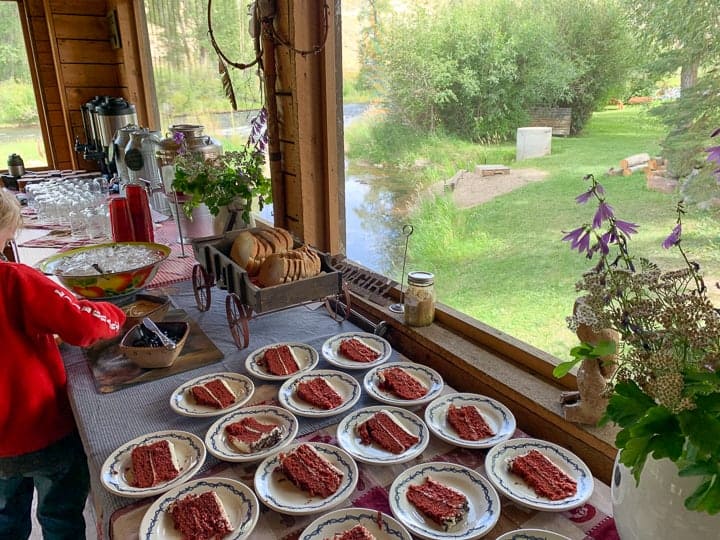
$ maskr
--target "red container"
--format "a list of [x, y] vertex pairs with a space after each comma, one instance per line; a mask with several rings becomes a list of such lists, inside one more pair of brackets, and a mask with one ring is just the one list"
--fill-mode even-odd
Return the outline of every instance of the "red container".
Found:
[[154, 242], [154, 234], [153, 225], [147, 193], [145, 189], [140, 185], [136, 184], [128, 184], [126, 187], [126, 197], [128, 202], [130, 217], [132, 222], [135, 241], [144, 242]]
[[118, 197], [110, 200], [109, 209], [113, 242], [121, 242], [134, 241], [134, 235], [132, 222], [129, 209], [128, 200], [123, 197]]

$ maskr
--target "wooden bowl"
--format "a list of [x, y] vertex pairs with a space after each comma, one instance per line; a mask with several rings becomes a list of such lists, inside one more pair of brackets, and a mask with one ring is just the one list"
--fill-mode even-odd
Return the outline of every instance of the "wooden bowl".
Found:
[[126, 321], [124, 327], [127, 330], [140, 323], [144, 317], [148, 317], [156, 323], [162, 321], [169, 310], [171, 305], [170, 298], [166, 295], [157, 295], [142, 293], [138, 293], [132, 302], [121, 306], [126, 315]]
[[120, 352], [141, 368], [158, 368], [171, 367], [181, 352], [189, 335], [190, 326], [188, 322], [180, 321], [156, 323], [160, 330], [176, 341], [177, 345], [173, 350], [162, 346], [152, 346], [134, 345], [142, 336], [139, 323], [132, 327], [125, 335], [119, 345]]

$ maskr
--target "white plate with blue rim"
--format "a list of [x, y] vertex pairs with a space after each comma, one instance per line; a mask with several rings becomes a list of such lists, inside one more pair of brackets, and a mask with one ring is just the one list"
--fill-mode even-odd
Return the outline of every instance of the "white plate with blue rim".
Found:
[[[373, 406], [354, 411], [346, 416], [337, 426], [337, 438], [339, 445], [358, 461], [378, 465], [391, 465], [406, 462], [420, 455], [428, 445], [430, 437], [428, 429], [424, 422], [415, 414], [402, 408], [383, 406]], [[387, 413], [407, 431], [418, 438], [418, 442], [414, 444], [401, 453], [396, 454], [385, 449], [377, 443], [363, 444], [357, 432], [357, 427], [381, 411]]]
[[[376, 400], [386, 404], [401, 407], [413, 407], [429, 403], [440, 395], [444, 385], [442, 377], [434, 370], [424, 365], [411, 362], [394, 362], [377, 366], [367, 373], [364, 378], [364, 386], [368, 394]], [[419, 381], [427, 390], [426, 394], [416, 399], [404, 399], [383, 387], [379, 374], [385, 369], [399, 368]]]
[[[551, 442], [528, 438], [517, 438], [499, 443], [487, 452], [485, 463], [485, 468], [488, 478], [499, 492], [519, 504], [539, 511], [557, 512], [569, 510], [582, 505], [591, 497], [594, 487], [594, 480], [591, 472], [585, 463], [573, 453]], [[576, 492], [571, 496], [555, 501], [539, 495], [523, 480], [509, 470], [509, 462], [516, 457], [526, 454], [532, 450], [538, 451], [556, 467], [577, 483]]]
[[[299, 416], [308, 417], [330, 417], [348, 411], [359, 400], [361, 393], [360, 385], [354, 377], [343, 372], [332, 370], [316, 370], [297, 375], [283, 383], [278, 392], [278, 399], [282, 406]], [[300, 398], [297, 392], [298, 384], [311, 381], [316, 378], [321, 378], [342, 398], [342, 403], [333, 409], [324, 409], [311, 404]]]
[[[101, 467], [101, 482], [106, 489], [116, 495], [131, 498], [143, 498], [161, 494], [180, 485], [189, 480], [199, 471], [205, 460], [206, 454], [206, 449], [201, 439], [192, 433], [181, 431], [161, 431], [138, 437], [122, 445], [110, 454]], [[132, 451], [136, 446], [152, 444], [166, 439], [173, 446], [180, 473], [175, 479], [145, 488], [140, 488], [133, 485], [131, 455]]]
[[[170, 396], [170, 407], [179, 414], [190, 417], [210, 417], [228, 413], [241, 407], [250, 399], [254, 392], [254, 385], [251, 379], [238, 373], [226, 372], [204, 375], [183, 383]], [[194, 401], [190, 389], [195, 386], [209, 382], [216, 379], [223, 380], [236, 396], [236, 401], [228, 407], [220, 409], [198, 404]]]
[[[282, 449], [294, 440], [298, 430], [298, 422], [295, 416], [289, 411], [280, 407], [259, 405], [258, 406], [248, 407], [230, 413], [217, 420], [208, 430], [205, 439], [205, 444], [209, 453], [221, 460], [231, 462], [249, 462], [258, 461]], [[225, 429], [229, 424], [241, 421], [246, 418], [253, 418], [260, 423], [276, 425], [281, 429], [280, 439], [272, 446], [254, 452], [244, 453], [240, 451], [228, 441]]]
[[496, 538], [496, 540], [570, 540], [569, 538], [563, 535], [550, 531], [538, 529], [520, 529], [508, 532]]
[[[403, 471], [392, 484], [389, 491], [389, 501], [392, 512], [396, 519], [403, 523], [413, 535], [430, 540], [473, 540], [487, 534], [498, 521], [501, 509], [499, 496], [491, 484], [476, 471], [454, 463], [438, 462], [420, 463]], [[447, 487], [457, 490], [467, 498], [468, 509], [461, 520], [446, 531], [443, 527], [421, 513], [407, 498], [408, 486], [422, 484], [428, 476]]]
[[[249, 374], [259, 379], [271, 381], [284, 381], [298, 374], [307, 372], [315, 368], [319, 361], [319, 357], [318, 353], [312, 346], [302, 343], [291, 342], [289, 343], [277, 343], [265, 346], [258, 349], [249, 354], [245, 362], [245, 366]], [[288, 346], [291, 350], [296, 360], [299, 369], [291, 374], [283, 375], [276, 375], [270, 372], [263, 366], [261, 361], [267, 349], [283, 346], [284, 345]]]
[[[388, 341], [381, 337], [371, 333], [361, 332], [348, 332], [333, 336], [323, 343], [321, 350], [323, 357], [331, 364], [340, 368], [352, 370], [362, 370], [371, 368], [386, 362], [390, 357], [392, 352], [392, 348]], [[345, 356], [339, 351], [342, 343], [352, 339], [357, 340], [374, 351], [378, 355], [375, 359], [368, 361], [360, 361], [354, 360]]]
[[147, 510], [141, 522], [139, 533], [139, 540], [182, 540], [183, 536], [174, 528], [173, 523], [169, 510], [173, 503], [191, 494], [198, 495], [209, 491], [215, 492], [221, 502], [233, 531], [223, 537], [223, 540], [240, 540], [249, 538], [257, 523], [259, 515], [259, 504], [256, 497], [250, 488], [241, 482], [226, 478], [209, 477], [194, 480], [173, 489], [155, 501]]
[[[480, 449], [489, 448], [512, 437], [516, 429], [516, 421], [514, 416], [505, 405], [489, 397], [470, 393], [456, 393], [442, 396], [431, 402], [425, 410], [424, 416], [426, 424], [432, 433], [449, 444], [461, 447]], [[475, 440], [463, 439], [447, 420], [448, 411], [451, 406], [458, 407], [472, 406], [476, 408], [493, 434], [487, 437]]]
[[328, 510], [342, 503], [353, 493], [358, 481], [358, 468], [352, 457], [343, 450], [333, 445], [322, 443], [298, 443], [287, 446], [284, 453], [289, 453], [301, 444], [307, 444], [311, 446], [324, 458], [342, 473], [342, 478], [338, 489], [332, 494], [327, 497], [311, 496], [306, 492], [297, 487], [279, 470], [281, 453], [277, 453], [268, 457], [258, 465], [254, 478], [255, 492], [260, 500], [271, 509], [283, 514], [298, 515], [306, 515]]
[[376, 540], [413, 540], [404, 526], [392, 517], [379, 511], [365, 508], [343, 508], [329, 513], [317, 519], [307, 526], [297, 540], [324, 540], [328, 538], [334, 538], [336, 534], [341, 534], [358, 525], [365, 527]]

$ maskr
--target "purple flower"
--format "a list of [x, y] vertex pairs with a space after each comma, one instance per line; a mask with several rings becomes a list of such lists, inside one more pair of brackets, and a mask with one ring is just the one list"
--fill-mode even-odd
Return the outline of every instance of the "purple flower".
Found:
[[669, 236], [663, 241], [662, 246], [663, 248], [668, 249], [676, 245], [680, 242], [682, 229], [681, 224], [682, 223], [678, 223], [673, 229]]
[[613, 208], [603, 200], [599, 204], [592, 223], [593, 228], [597, 229], [601, 226], [604, 221], [610, 218], [614, 217]]
[[598, 182], [595, 186], [595, 190], [598, 195], [604, 195], [605, 193], [604, 187], [600, 184]]
[[176, 144], [181, 144], [184, 142], [185, 136], [183, 132], [173, 132], [173, 139]]
[[586, 192], [576, 197], [575, 201], [579, 204], [584, 204], [592, 197], [593, 193], [593, 189], [591, 189]]
[[637, 232], [638, 225], [633, 223], [617, 219], [615, 219], [615, 224], [616, 228], [623, 232], [624, 234], [628, 235], [636, 234]]
[[571, 247], [576, 247], [579, 253], [587, 252], [589, 258], [592, 256], [592, 252], [590, 250], [590, 231], [586, 230], [584, 234], [578, 239], [576, 246], [572, 246]]
[[710, 147], [706, 149], [707, 154], [708, 152], [707, 161], [714, 161], [720, 164], [720, 146], [716, 146], [714, 147]]
[[571, 231], [563, 236], [562, 241], [571, 241], [571, 249], [575, 248], [580, 237], [586, 230], [585, 226], [582, 226]]

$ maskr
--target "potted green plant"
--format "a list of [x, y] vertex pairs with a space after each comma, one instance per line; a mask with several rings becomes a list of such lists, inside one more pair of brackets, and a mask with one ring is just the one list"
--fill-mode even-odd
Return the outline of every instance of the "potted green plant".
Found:
[[[671, 233], [663, 242], [663, 248], [678, 250], [684, 265], [680, 270], [662, 270], [651, 261], [631, 255], [628, 239], [637, 232], [638, 225], [617, 218], [601, 184], [588, 174], [589, 188], [575, 199], [580, 204], [593, 200], [598, 204], [592, 221], [565, 234], [563, 238], [574, 249], [597, 262], [576, 285], [582, 303], [567, 320], [573, 332], [583, 325], [599, 332], [610, 329], [619, 335], [617, 342], [582, 343], [571, 351], [574, 360], [560, 364], [553, 373], [562, 377], [579, 362], [603, 357], [614, 363], [605, 392], [607, 406], [599, 423], [614, 422], [620, 429], [615, 441], [619, 452], [612, 486], [616, 522], [622, 538], [716, 538], [720, 515], [720, 455], [720, 315], [708, 298], [699, 265], [688, 257], [682, 245], [682, 218], [685, 211], [681, 201], [677, 206], [677, 218]], [[656, 482], [662, 467], [674, 475], [667, 484]], [[675, 518], [675, 510], [697, 511], [684, 520]], [[621, 484], [628, 470], [632, 476], [631, 486]], [[699, 529], [675, 529], [678, 523]], [[630, 491], [639, 487], [638, 496]], [[683, 480], [689, 483], [680, 489]]]
[[237, 150], [227, 152], [213, 159], [206, 159], [200, 154], [185, 149], [182, 133], [178, 133], [179, 152], [174, 161], [175, 171], [172, 187], [179, 197], [186, 215], [190, 217], [195, 209], [204, 203], [212, 216], [218, 216], [223, 209], [240, 212], [243, 222], [249, 223], [253, 199], [258, 199], [259, 209], [272, 201], [271, 180], [264, 175], [266, 132], [263, 128], [264, 117], [262, 110], [252, 124], [251, 134], [246, 144]]

